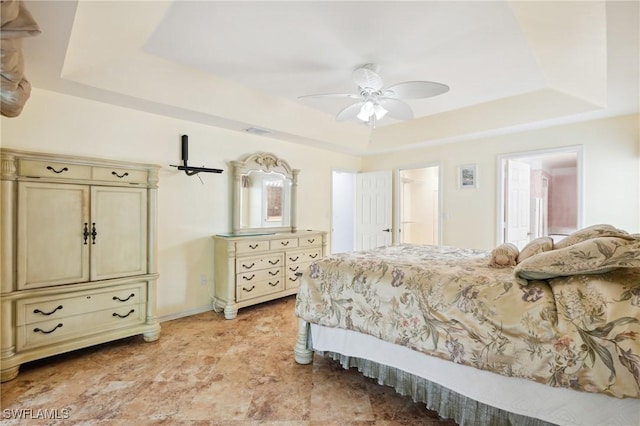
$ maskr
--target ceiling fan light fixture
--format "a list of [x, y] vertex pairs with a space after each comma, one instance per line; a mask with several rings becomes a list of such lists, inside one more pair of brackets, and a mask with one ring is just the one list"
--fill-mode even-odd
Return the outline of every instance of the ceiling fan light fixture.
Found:
[[358, 89], [358, 94], [331, 93], [301, 96], [301, 98], [312, 97], [335, 97], [355, 99], [359, 101], [343, 108], [336, 116], [337, 121], [357, 119], [375, 128], [376, 122], [386, 117], [390, 117], [396, 120], [410, 120], [414, 118], [413, 111], [403, 99], [422, 99], [440, 95], [449, 91], [449, 85], [428, 81], [408, 81], [397, 83], [385, 89], [382, 79], [378, 73], [378, 65], [368, 63], [357, 68], [352, 72], [352, 78]]
[[379, 120], [383, 118], [387, 113], [387, 110], [379, 104], [376, 104], [374, 107], [374, 111], [376, 119]]
[[358, 112], [357, 118], [365, 122], [369, 121], [370, 117], [375, 114], [375, 109], [374, 102], [371, 100], [367, 100], [362, 106], [359, 113]]

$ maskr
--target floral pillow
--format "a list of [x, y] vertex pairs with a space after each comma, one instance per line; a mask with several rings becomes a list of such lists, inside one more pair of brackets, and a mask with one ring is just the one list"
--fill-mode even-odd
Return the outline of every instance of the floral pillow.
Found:
[[516, 263], [519, 252], [518, 248], [514, 244], [510, 243], [504, 243], [494, 248], [491, 252], [491, 256], [489, 266], [501, 268], [513, 266], [516, 266]]
[[626, 238], [610, 237], [597, 237], [563, 248], [537, 254], [519, 263], [514, 270], [516, 277], [531, 280], [547, 279], [562, 276], [568, 276], [580, 274], [591, 274], [604, 273], [619, 268], [640, 268], [640, 239], [630, 240]]
[[630, 236], [626, 231], [620, 230], [610, 225], [604, 224], [598, 224], [578, 230], [554, 244], [554, 249], [560, 249], [565, 248], [570, 246], [593, 238], [602, 237], [610, 237], [629, 238]]
[[553, 239], [549, 237], [540, 237], [533, 240], [526, 245], [520, 252], [517, 258], [517, 262], [518, 264], [530, 257], [539, 253], [549, 251], [553, 249]]

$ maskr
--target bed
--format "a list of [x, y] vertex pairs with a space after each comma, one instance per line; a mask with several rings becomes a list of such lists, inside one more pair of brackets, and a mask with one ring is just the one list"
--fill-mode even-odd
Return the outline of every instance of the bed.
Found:
[[406, 395], [462, 425], [495, 424], [640, 425], [640, 235], [632, 235], [606, 224], [582, 229], [555, 244], [550, 238], [536, 239], [521, 250], [507, 243], [491, 251], [399, 244], [366, 251], [332, 255], [314, 263], [303, 273], [294, 309], [301, 323], [294, 353], [297, 363], [311, 363], [314, 351], [337, 360], [346, 368], [353, 367]]

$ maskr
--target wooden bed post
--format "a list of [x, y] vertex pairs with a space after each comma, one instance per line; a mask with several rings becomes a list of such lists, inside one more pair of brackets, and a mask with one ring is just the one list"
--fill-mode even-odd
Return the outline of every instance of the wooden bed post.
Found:
[[294, 353], [295, 361], [300, 364], [308, 364], [312, 363], [313, 357], [313, 352], [308, 346], [308, 342], [310, 330], [310, 326], [308, 322], [304, 321], [303, 319], [299, 319], [299, 327], [297, 339], [294, 348]]

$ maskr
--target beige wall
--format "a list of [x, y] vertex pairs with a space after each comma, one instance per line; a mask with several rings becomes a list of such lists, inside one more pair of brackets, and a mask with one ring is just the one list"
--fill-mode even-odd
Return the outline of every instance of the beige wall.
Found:
[[[292, 167], [300, 169], [298, 228], [330, 231], [331, 169], [357, 170], [361, 164], [358, 158], [256, 136], [141, 112], [41, 90], [35, 89], [21, 116], [12, 119], [2, 118], [1, 141], [3, 147], [10, 148], [150, 163], [162, 165], [159, 184], [159, 279], [158, 314], [163, 317], [202, 310], [209, 306], [213, 275], [213, 234], [231, 231], [230, 183], [227, 162], [257, 151], [269, 151], [287, 160]], [[190, 177], [167, 165], [180, 163], [180, 134], [189, 134], [189, 164], [224, 169], [224, 174], [200, 174], [204, 184], [195, 176]], [[200, 286], [200, 275], [207, 276], [208, 286]]]
[[[364, 158], [363, 170], [369, 171], [391, 169], [406, 165], [437, 161], [441, 163], [443, 180], [443, 244], [447, 245], [487, 249], [493, 248], [496, 240], [497, 155], [566, 146], [584, 145], [584, 224], [609, 223], [631, 232], [640, 232], [640, 129], [640, 115], [636, 114], [542, 129], [471, 140]], [[479, 188], [474, 190], [457, 190], [457, 166], [474, 162], [478, 167]]]
[[[331, 218], [331, 170], [380, 170], [439, 161], [442, 167], [443, 185], [443, 244], [488, 249], [493, 247], [496, 234], [496, 157], [500, 154], [562, 146], [584, 145], [585, 169], [585, 225], [607, 222], [632, 232], [640, 232], [640, 156], [639, 115], [627, 116], [430, 147], [410, 151], [359, 158], [199, 124], [136, 111], [36, 89], [21, 116], [13, 119], [1, 118], [2, 147], [160, 164], [159, 217], [159, 282], [158, 313], [165, 317], [206, 309], [209, 305], [213, 271], [211, 234], [229, 231], [231, 226], [229, 174], [226, 162], [257, 151], [268, 151], [284, 158], [294, 167], [300, 169], [298, 228], [329, 231]], [[180, 162], [180, 134], [188, 134], [190, 142], [189, 160], [192, 165], [226, 169], [222, 175], [201, 174], [204, 184], [195, 176], [189, 177], [168, 165]], [[458, 190], [456, 174], [457, 165], [469, 163], [478, 164], [479, 188], [475, 190]], [[209, 286], [200, 286], [200, 275], [206, 275]]]

